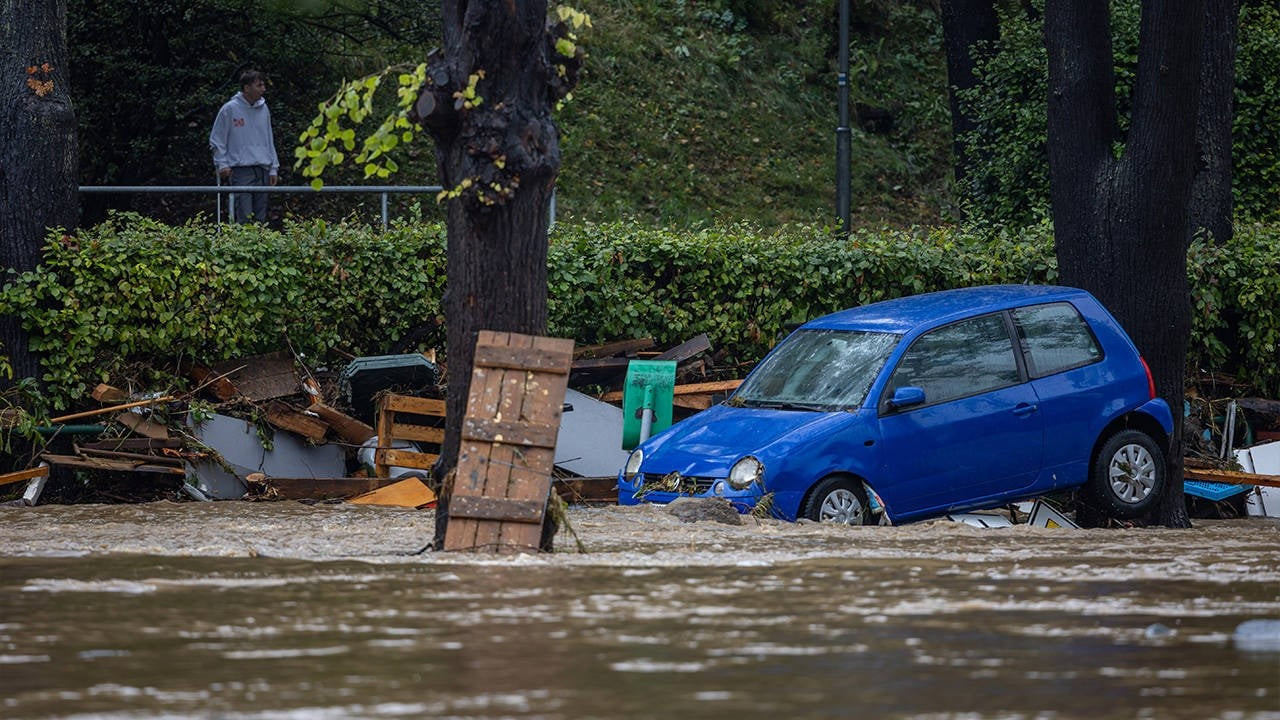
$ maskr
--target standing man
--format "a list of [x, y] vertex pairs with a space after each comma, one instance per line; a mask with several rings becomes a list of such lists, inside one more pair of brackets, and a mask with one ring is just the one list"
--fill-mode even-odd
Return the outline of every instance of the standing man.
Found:
[[[217, 173], [232, 186], [273, 186], [277, 184], [279, 163], [274, 143], [269, 112], [265, 99], [265, 75], [254, 70], [246, 70], [240, 77], [242, 89], [222, 106], [216, 118], [209, 140]], [[238, 193], [233, 195], [235, 211], [234, 222], [243, 223], [253, 220], [264, 224], [267, 217], [267, 193]]]

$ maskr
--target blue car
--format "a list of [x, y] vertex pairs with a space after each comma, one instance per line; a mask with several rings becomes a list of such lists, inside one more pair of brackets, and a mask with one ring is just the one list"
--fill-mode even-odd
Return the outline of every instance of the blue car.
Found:
[[1058, 490], [1083, 486], [1087, 500], [1112, 517], [1133, 518], [1148, 512], [1166, 484], [1165, 454], [1173, 424], [1169, 406], [1157, 396], [1149, 368], [1116, 320], [1086, 291], [1063, 287], [1007, 285], [951, 290], [890, 300], [827, 315], [804, 324], [773, 349], [726, 402], [673, 425], [635, 448], [619, 477], [619, 503], [666, 503], [683, 496], [725, 498], [745, 514], [756, 508], [786, 520], [804, 518], [857, 525], [879, 523], [882, 511], [895, 523], [1004, 504]]

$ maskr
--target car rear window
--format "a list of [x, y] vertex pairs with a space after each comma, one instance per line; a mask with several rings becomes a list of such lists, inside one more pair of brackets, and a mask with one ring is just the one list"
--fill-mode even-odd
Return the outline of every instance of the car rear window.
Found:
[[1101, 361], [1102, 353], [1097, 341], [1087, 323], [1071, 303], [1061, 302], [1033, 306], [1016, 309], [1012, 313], [1021, 338], [1027, 359], [1028, 371], [1031, 377], [1038, 378]]

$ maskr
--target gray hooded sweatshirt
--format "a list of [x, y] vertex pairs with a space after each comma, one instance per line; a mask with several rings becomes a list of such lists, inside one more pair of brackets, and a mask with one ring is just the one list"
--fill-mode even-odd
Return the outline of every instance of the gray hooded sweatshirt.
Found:
[[271, 128], [270, 115], [264, 98], [260, 98], [251, 106], [241, 92], [237, 92], [219, 111], [209, 138], [215, 166], [218, 171], [228, 167], [249, 166], [268, 167], [270, 176], [277, 176], [279, 164]]

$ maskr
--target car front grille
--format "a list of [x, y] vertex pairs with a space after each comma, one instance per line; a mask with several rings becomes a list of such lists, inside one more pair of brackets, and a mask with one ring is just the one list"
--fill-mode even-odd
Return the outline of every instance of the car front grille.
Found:
[[651, 473], [642, 473], [642, 479], [643, 483], [642, 488], [644, 492], [666, 492], [680, 494], [700, 495], [709, 492], [716, 478], [683, 476], [678, 473], [661, 474]]

